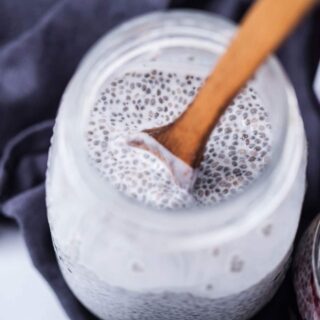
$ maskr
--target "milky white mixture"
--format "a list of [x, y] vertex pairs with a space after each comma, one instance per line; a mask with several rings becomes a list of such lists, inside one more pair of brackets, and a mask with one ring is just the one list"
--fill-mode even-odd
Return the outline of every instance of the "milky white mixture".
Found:
[[[203, 159], [192, 184], [183, 182], [181, 175], [173, 174], [172, 167], [168, 161], [163, 161], [154, 153], [137, 146], [141, 141], [151, 141], [143, 130], [162, 126], [172, 122], [181, 114], [193, 99], [205, 79], [197, 75], [178, 72], [170, 72], [156, 69], [116, 73], [105, 85], [91, 111], [86, 134], [90, 161], [103, 177], [117, 189], [126, 195], [148, 205], [169, 209], [212, 204], [223, 200], [240, 191], [260, 174], [270, 159], [271, 149], [271, 127], [268, 115], [256, 91], [250, 84], [241, 91], [231, 104], [212, 133], [206, 146]], [[187, 171], [186, 175], [189, 179], [193, 174]], [[178, 168], [188, 168], [184, 166], [178, 165]]]

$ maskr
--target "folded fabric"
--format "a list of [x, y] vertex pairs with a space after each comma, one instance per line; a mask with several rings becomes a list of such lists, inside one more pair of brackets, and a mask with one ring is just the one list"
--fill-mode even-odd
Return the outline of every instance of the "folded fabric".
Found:
[[[92, 44], [103, 34], [126, 19], [155, 10], [162, 10], [188, 7], [211, 11], [232, 19], [238, 21], [252, 1], [238, 0], [178, 0], [174, 1], [162, 0], [119, 0], [115, 1], [99, 0], [28, 0], [1, 0], [0, 6], [0, 214], [15, 220], [21, 229], [34, 265], [52, 287], [70, 318], [75, 320], [88, 319], [95, 319], [77, 300], [67, 286], [59, 270], [52, 246], [46, 213], [44, 184], [47, 156], [54, 119], [63, 91], [74, 72], [80, 60]], [[320, 107], [313, 90], [313, 81], [320, 55], [320, 8], [318, 7], [309, 15], [289, 39], [280, 48], [278, 55], [296, 90], [306, 130], [308, 143], [308, 185], [299, 232], [299, 236], [320, 209], [320, 161], [319, 157], [320, 143]], [[296, 310], [290, 272], [275, 298], [253, 319], [296, 319]]]

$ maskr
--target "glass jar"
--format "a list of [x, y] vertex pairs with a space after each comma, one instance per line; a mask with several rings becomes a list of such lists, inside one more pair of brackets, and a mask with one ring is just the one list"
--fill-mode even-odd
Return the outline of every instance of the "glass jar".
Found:
[[208, 75], [218, 56], [224, 51], [236, 28], [229, 22], [214, 15], [192, 11], [170, 11], [150, 14], [125, 23], [101, 39], [85, 58], [68, 86], [62, 100], [56, 123], [49, 157], [46, 187], [49, 223], [56, 252], [62, 272], [72, 291], [87, 308], [102, 319], [175, 319], [236, 320], [249, 318], [271, 299], [284, 276], [298, 224], [305, 186], [306, 148], [304, 129], [293, 90], [276, 58], [272, 57], [259, 69], [252, 82], [268, 110], [272, 128], [272, 159], [261, 175], [241, 192], [227, 200], [208, 207], [183, 209], [174, 213], [145, 206], [122, 195], [103, 179], [89, 163], [86, 144], [84, 136], [90, 108], [106, 80], [117, 70], [134, 65], [143, 65], [157, 57], [167, 68], [184, 61], [188, 68], [201, 70]]

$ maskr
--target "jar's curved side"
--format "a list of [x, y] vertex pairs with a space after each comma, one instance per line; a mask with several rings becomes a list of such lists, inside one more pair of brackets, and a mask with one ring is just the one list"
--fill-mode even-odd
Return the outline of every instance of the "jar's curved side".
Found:
[[[183, 290], [189, 293], [215, 299], [232, 295], [248, 290], [257, 283], [264, 282], [267, 286], [271, 281], [264, 281], [271, 270], [275, 278], [281, 279], [274, 270], [278, 268], [281, 272], [295, 235], [300, 213], [305, 178], [304, 171], [305, 164], [301, 162], [299, 177], [280, 207], [274, 213], [275, 218], [265, 221], [249, 234], [229, 242], [219, 245], [209, 242], [200, 249], [195, 250], [191, 246], [187, 252], [178, 250], [165, 252], [150, 247], [154, 240], [151, 234], [144, 236], [148, 246], [144, 247], [135, 242], [135, 236], [129, 233], [125, 233], [111, 216], [102, 215], [88, 208], [84, 209], [79, 198], [74, 195], [71, 190], [66, 190], [69, 198], [63, 195], [64, 201], [59, 197], [53, 200], [53, 204], [48, 208], [55, 246], [63, 255], [69, 257], [69, 269], [73, 271], [73, 275], [65, 272], [65, 278], [72, 278], [78, 271], [79, 266], [84, 266], [88, 273], [93, 273], [99, 276], [100, 282], [105, 284], [105, 289], [101, 288], [101, 297], [109, 293], [109, 287], [124, 288], [140, 292], [152, 292], [160, 290]], [[47, 191], [53, 195], [52, 188], [61, 184], [68, 185], [65, 168], [58, 167], [62, 164], [58, 157], [52, 161], [56, 165], [51, 167], [53, 176]], [[75, 293], [80, 290], [80, 295], [85, 296], [90, 287], [89, 283], [82, 274], [82, 284], [86, 284], [83, 289], [79, 289], [75, 281], [70, 280], [73, 284]], [[65, 261], [60, 262], [63, 266]]]

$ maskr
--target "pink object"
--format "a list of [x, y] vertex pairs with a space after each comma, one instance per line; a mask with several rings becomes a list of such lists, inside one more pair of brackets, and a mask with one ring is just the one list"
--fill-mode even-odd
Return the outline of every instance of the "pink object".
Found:
[[320, 214], [313, 221], [303, 236], [299, 244], [294, 262], [294, 284], [298, 306], [300, 314], [304, 320], [320, 320], [320, 298], [319, 273], [320, 269], [319, 262], [319, 249], [320, 235], [319, 231], [320, 225]]

